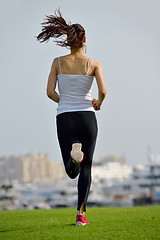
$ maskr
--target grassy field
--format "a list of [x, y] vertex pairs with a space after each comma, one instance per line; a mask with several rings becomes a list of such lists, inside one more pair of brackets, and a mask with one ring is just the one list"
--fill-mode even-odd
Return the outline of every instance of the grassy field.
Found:
[[103, 239], [110, 240], [114, 239], [117, 240], [160, 240], [160, 206], [151, 206], [147, 207], [119, 208], [87, 208], [86, 219], [90, 221], [90, 225], [82, 226], [74, 226], [75, 220], [76, 210], [72, 208], [44, 210], [26, 210], [4, 211], [0, 211], [0, 240], [49, 240], [57, 239], [58, 240], [82, 240], [80, 239], [86, 240], [95, 239], [99, 240]]

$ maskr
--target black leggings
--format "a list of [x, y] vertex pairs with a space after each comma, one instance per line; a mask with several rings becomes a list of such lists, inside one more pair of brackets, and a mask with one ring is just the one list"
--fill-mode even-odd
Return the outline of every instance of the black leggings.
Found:
[[[77, 210], [81, 210], [80, 209], [83, 203], [84, 205], [84, 211], [86, 211], [86, 203], [88, 196], [90, 188], [91, 182], [91, 172], [92, 160], [96, 142], [97, 134], [97, 122], [96, 117], [94, 112], [90, 111], [79, 111], [75, 112], [68, 112], [57, 115], [57, 132], [59, 143], [64, 164], [66, 172], [69, 177], [73, 179], [80, 173], [78, 181], [78, 205]], [[82, 150], [84, 154], [84, 159], [81, 164], [76, 165], [76, 164], [72, 162], [70, 155], [73, 143], [82, 143]]]

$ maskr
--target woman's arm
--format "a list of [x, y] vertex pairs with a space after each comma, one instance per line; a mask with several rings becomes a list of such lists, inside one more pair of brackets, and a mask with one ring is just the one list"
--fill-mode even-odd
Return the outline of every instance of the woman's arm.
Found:
[[96, 62], [95, 71], [95, 75], [98, 88], [98, 99], [94, 98], [92, 101], [93, 106], [95, 110], [100, 110], [102, 103], [106, 95], [106, 88], [104, 80], [103, 75], [101, 64], [97, 61]]
[[58, 59], [54, 59], [53, 63], [52, 64], [50, 73], [48, 78], [47, 91], [47, 96], [54, 101], [58, 103], [59, 103], [59, 96], [57, 92], [55, 91], [57, 79], [57, 70], [56, 66], [57, 66]]

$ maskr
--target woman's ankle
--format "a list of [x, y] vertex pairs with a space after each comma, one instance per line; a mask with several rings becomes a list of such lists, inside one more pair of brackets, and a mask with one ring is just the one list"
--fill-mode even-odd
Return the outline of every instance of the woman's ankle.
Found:
[[77, 215], [85, 215], [85, 213], [77, 210]]

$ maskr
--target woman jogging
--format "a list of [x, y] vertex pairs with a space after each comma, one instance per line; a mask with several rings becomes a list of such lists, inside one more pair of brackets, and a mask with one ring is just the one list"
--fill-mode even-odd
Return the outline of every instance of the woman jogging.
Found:
[[[91, 183], [91, 172], [92, 160], [96, 142], [97, 132], [97, 123], [95, 113], [95, 111], [99, 111], [106, 94], [106, 89], [101, 66], [99, 62], [89, 58], [84, 55], [84, 45], [86, 41], [85, 30], [80, 24], [67, 24], [61, 14], [59, 9], [56, 14], [45, 17], [46, 21], [42, 25], [42, 31], [36, 38], [41, 42], [47, 41], [51, 38], [54, 38], [58, 46], [70, 48], [70, 54], [56, 58], [53, 61], [48, 79], [47, 92], [48, 97], [58, 104], [57, 114], [56, 118], [58, 139], [64, 164], [67, 175], [72, 179], [76, 178], [79, 174], [78, 185], [78, 201], [76, 221], [76, 225], [82, 225], [89, 224], [85, 217], [86, 205]], [[98, 99], [91, 99], [91, 90], [94, 76], [95, 76], [98, 88]], [[55, 90], [57, 82], [58, 83], [59, 95]]]

